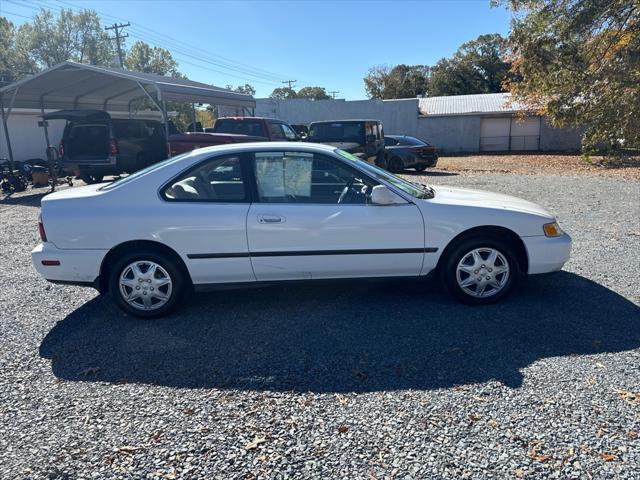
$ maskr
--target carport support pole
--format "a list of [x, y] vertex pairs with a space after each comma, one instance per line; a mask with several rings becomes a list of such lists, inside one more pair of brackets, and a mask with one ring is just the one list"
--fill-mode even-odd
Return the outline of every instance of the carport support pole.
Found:
[[171, 158], [171, 151], [169, 147], [169, 135], [168, 114], [167, 112], [166, 101], [164, 100], [161, 101], [163, 120], [164, 118], [164, 123], [166, 139], [167, 147], [167, 156]]
[[43, 124], [44, 132], [46, 143], [46, 155], [49, 168], [49, 174], [51, 178], [51, 192], [55, 191], [55, 188], [57, 180], [56, 170], [53, 157], [52, 150], [52, 146], [50, 143], [48, 128], [48, 123], [46, 119], [44, 119], [45, 112], [43, 99], [41, 97], [40, 107], [41, 105], [41, 115], [43, 118]]
[[3, 96], [0, 96], [0, 107], [2, 115], [3, 130], [7, 147], [9, 158], [9, 162], [11, 173], [14, 169], [14, 159], [10, 140], [9, 135], [7, 123], [7, 118], [5, 112], [3, 100]]
[[191, 103], [192, 124], [194, 134], [197, 130], [196, 125], [196, 118], [195, 107], [195, 103]]

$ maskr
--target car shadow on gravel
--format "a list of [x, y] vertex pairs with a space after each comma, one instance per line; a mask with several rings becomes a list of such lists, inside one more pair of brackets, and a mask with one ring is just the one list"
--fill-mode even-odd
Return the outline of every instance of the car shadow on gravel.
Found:
[[403, 389], [433, 389], [496, 380], [514, 388], [522, 385], [520, 369], [541, 358], [623, 351], [640, 347], [640, 308], [617, 293], [577, 275], [563, 272], [554, 275], [530, 278], [522, 290], [501, 304], [474, 308], [455, 303], [430, 281], [359, 282], [225, 291], [197, 296], [172, 316], [154, 321], [140, 321], [122, 314], [106, 297], [96, 297], [56, 324], [40, 345], [40, 355], [51, 360], [53, 373], [62, 380], [150, 384], [183, 388], [213, 388], [331, 392], [358, 392]]

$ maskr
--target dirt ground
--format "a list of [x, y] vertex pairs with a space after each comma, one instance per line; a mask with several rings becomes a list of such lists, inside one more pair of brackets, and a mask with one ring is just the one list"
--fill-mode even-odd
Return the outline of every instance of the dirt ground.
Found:
[[502, 155], [487, 155], [451, 156], [440, 158], [436, 168], [440, 170], [471, 173], [497, 173], [534, 175], [538, 174], [581, 175], [615, 177], [620, 177], [632, 180], [640, 180], [640, 157], [632, 157], [608, 166], [602, 166], [602, 157], [591, 157], [590, 161], [585, 160], [579, 155], [554, 154]]

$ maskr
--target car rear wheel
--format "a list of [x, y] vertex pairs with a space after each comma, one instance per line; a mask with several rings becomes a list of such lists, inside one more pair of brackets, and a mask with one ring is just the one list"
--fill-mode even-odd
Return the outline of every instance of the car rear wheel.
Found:
[[404, 165], [402, 161], [399, 157], [392, 157], [389, 161], [389, 170], [393, 173], [401, 173], [404, 169]]
[[501, 240], [490, 237], [479, 237], [465, 240], [454, 247], [446, 258], [442, 271], [443, 279], [447, 288], [456, 298], [464, 303], [475, 305], [495, 303], [507, 295], [516, 285], [520, 276], [520, 271], [517, 257], [509, 244]]
[[179, 268], [168, 258], [160, 253], [152, 252], [135, 252], [122, 256], [111, 269], [109, 289], [117, 305], [128, 314], [142, 318], [155, 318], [167, 314], [176, 304], [182, 295], [184, 283], [184, 278]]

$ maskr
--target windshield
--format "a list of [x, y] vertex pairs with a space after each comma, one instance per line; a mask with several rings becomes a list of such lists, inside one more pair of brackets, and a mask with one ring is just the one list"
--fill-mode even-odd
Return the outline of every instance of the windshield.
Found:
[[421, 146], [430, 145], [426, 142], [415, 137], [409, 136], [404, 136], [400, 142], [406, 145], [417, 146]]
[[138, 171], [127, 176], [114, 181], [100, 188], [101, 191], [107, 191], [128, 183], [133, 180], [140, 177], [157, 170], [165, 166], [176, 162], [192, 154], [194, 152], [192, 151], [180, 155], [168, 158]]
[[376, 179], [389, 183], [408, 194], [416, 198], [422, 199], [427, 198], [433, 198], [433, 190], [429, 187], [425, 185], [411, 183], [384, 170], [376, 166], [364, 161], [348, 152], [339, 149], [333, 150], [344, 159], [357, 163], [358, 167], [364, 170], [370, 175]]
[[325, 123], [318, 123], [311, 125], [308, 137], [309, 139], [327, 141], [336, 141], [362, 143], [364, 136], [364, 125], [361, 123], [349, 122], [329, 122]]

